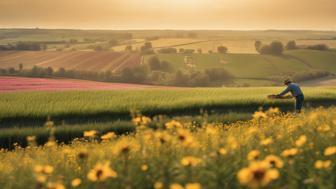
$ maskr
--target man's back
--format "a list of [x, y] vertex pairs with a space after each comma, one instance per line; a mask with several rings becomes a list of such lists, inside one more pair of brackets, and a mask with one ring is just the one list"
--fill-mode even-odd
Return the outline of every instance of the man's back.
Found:
[[285, 93], [291, 92], [292, 96], [297, 97], [295, 96], [303, 95], [303, 93], [301, 89], [298, 84], [294, 83], [292, 83], [288, 84], [288, 86], [281, 94], [280, 92], [280, 96], [287, 94]]

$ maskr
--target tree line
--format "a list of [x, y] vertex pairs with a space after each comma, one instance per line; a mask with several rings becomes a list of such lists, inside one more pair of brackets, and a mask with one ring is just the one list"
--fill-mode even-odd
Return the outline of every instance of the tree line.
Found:
[[35, 66], [28, 69], [24, 69], [23, 65], [19, 64], [16, 68], [12, 67], [4, 69], [5, 68], [0, 68], [0, 75], [9, 76], [39, 77], [56, 77], [78, 79], [83, 79], [96, 81], [109, 82], [134, 83], [141, 84], [163, 85], [172, 86], [197, 87], [203, 86], [220, 86], [224, 84], [231, 83], [234, 78], [235, 77], [223, 68], [212, 68], [201, 70], [191, 69], [185, 70], [179, 69], [175, 69], [172, 64], [166, 61], [160, 61], [155, 55], [149, 59], [148, 64], [139, 65], [134, 67], [127, 67], [118, 72], [105, 71], [103, 72], [88, 71], [68, 70], [64, 68], [54, 69], [51, 67], [41, 67]]
[[329, 50], [329, 48], [326, 44], [308, 45], [303, 45], [299, 46], [295, 43], [297, 42], [293, 40], [286, 43], [288, 44], [284, 45], [282, 42], [278, 41], [274, 41], [269, 44], [264, 44], [260, 41], [256, 41], [255, 43], [255, 47], [256, 51], [260, 54], [276, 55], [277, 56], [282, 55], [285, 50], [307, 49], [313, 50], [317, 50], [324, 51]]

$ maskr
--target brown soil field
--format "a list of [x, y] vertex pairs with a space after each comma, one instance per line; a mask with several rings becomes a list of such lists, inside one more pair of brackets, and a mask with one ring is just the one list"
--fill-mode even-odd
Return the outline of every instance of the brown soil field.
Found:
[[57, 69], [62, 67], [66, 69], [81, 70], [97, 71], [97, 72], [109, 70], [115, 72], [127, 67], [131, 67], [140, 64], [141, 59], [141, 55], [137, 53], [114, 52], [104, 51], [100, 52], [92, 51], [71, 51], [67, 52], [49, 51], [0, 51], [0, 68], [7, 68], [12, 67], [17, 68], [20, 63], [24, 64], [23, 65], [24, 69], [30, 68], [34, 66], [47, 67], [51, 67]]

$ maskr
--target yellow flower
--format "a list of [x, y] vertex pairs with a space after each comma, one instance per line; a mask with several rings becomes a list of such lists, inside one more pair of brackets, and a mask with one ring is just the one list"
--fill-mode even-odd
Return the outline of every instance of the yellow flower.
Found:
[[205, 132], [209, 135], [216, 135], [218, 133], [218, 129], [216, 127], [208, 125], [207, 127], [206, 125], [206, 131]]
[[72, 187], [78, 187], [81, 183], [81, 179], [77, 178], [75, 179], [73, 179], [71, 183]]
[[169, 188], [172, 189], [183, 189], [185, 188], [181, 185], [176, 183], [172, 183], [174, 184], [171, 184]]
[[128, 154], [132, 152], [138, 151], [140, 147], [138, 143], [135, 139], [131, 138], [123, 138], [119, 140], [118, 141], [114, 146], [113, 150], [114, 154], [119, 155], [125, 154], [124, 155]]
[[26, 137], [27, 141], [27, 142], [32, 143], [30, 142], [35, 142], [36, 138], [36, 136], [28, 136]]
[[84, 159], [88, 157], [88, 151], [86, 149], [82, 149], [78, 152], [77, 157], [80, 159]]
[[188, 183], [187, 185], [186, 183], [185, 189], [201, 189], [201, 185], [198, 183]]
[[249, 152], [247, 156], [247, 158], [249, 161], [256, 160], [259, 158], [260, 154], [261, 153], [257, 150], [253, 150]]
[[116, 137], [116, 134], [113, 132], [109, 132], [101, 136], [101, 139], [104, 141], [110, 140]]
[[326, 169], [330, 167], [331, 165], [331, 161], [329, 160], [325, 161], [319, 160], [317, 160], [314, 165], [315, 168], [318, 169]]
[[227, 154], [227, 150], [224, 148], [220, 148], [218, 151], [219, 154], [222, 155], [226, 155]]
[[108, 161], [107, 163], [101, 164], [103, 163], [97, 163], [94, 168], [89, 171], [87, 175], [88, 180], [92, 181], [93, 182], [97, 182], [104, 181], [109, 178], [115, 178], [117, 177], [117, 173], [113, 170], [111, 169], [109, 165], [110, 165]]
[[132, 122], [137, 126], [147, 126], [151, 121], [152, 120], [148, 117], [144, 116], [139, 116], [134, 118], [133, 117]]
[[292, 149], [287, 149], [282, 152], [281, 155], [285, 157], [292, 157], [296, 155], [297, 155], [298, 151], [298, 149], [296, 148], [290, 148]]
[[264, 112], [260, 111], [257, 112], [256, 111], [253, 115], [254, 120], [255, 119], [260, 119], [268, 117], [267, 116]]
[[46, 147], [51, 147], [56, 146], [56, 142], [53, 140], [49, 140], [48, 142], [44, 144]]
[[330, 126], [326, 124], [322, 125], [317, 127], [317, 131], [321, 133], [323, 132], [327, 132], [331, 130]]
[[84, 131], [84, 137], [87, 137], [92, 138], [97, 137], [95, 136], [99, 133], [95, 130], [91, 130], [89, 131]]
[[36, 182], [39, 183], [45, 183], [47, 180], [47, 176], [43, 175], [38, 175], [36, 178]]
[[269, 163], [271, 167], [278, 168], [282, 168], [284, 164], [282, 160], [278, 157], [274, 155], [268, 155], [267, 157], [266, 155], [265, 161]]
[[187, 157], [183, 157], [181, 161], [181, 164], [184, 166], [193, 167], [199, 165], [202, 161], [202, 159], [191, 156], [185, 156]]
[[266, 162], [252, 162], [249, 166], [240, 170], [237, 175], [238, 181], [243, 185], [249, 186], [249, 187], [253, 188], [257, 188], [259, 187], [268, 185], [271, 181], [275, 180], [279, 177], [279, 173], [278, 170], [269, 167], [269, 164]]
[[163, 187], [163, 183], [161, 182], [155, 182], [154, 185], [154, 189], [162, 189]]
[[307, 139], [308, 138], [304, 135], [301, 135], [298, 140], [295, 141], [295, 145], [298, 147], [300, 147], [306, 143]]
[[173, 120], [171, 121], [166, 123], [165, 126], [167, 129], [171, 129], [182, 128], [183, 126], [180, 122]]
[[35, 173], [40, 174], [42, 174], [49, 175], [53, 173], [54, 169], [52, 166], [48, 165], [43, 166], [41, 165], [36, 165], [34, 168]]
[[332, 147], [327, 147], [324, 151], [324, 155], [326, 156], [330, 156], [336, 154], [336, 146], [330, 146]]
[[266, 146], [273, 143], [273, 139], [270, 137], [268, 138], [267, 138], [261, 141], [260, 144], [264, 146]]
[[47, 189], [65, 189], [65, 186], [63, 184], [59, 183], [51, 183], [51, 182], [47, 184]]
[[278, 108], [272, 108], [272, 107], [268, 109], [267, 114], [273, 115], [278, 114], [280, 113], [280, 109]]
[[177, 131], [177, 135], [178, 139], [182, 144], [184, 146], [189, 147], [193, 147], [195, 144], [195, 142], [193, 138], [191, 133], [188, 130], [184, 129], [178, 129]]
[[155, 132], [155, 136], [160, 142], [162, 144], [169, 142], [171, 140], [171, 136], [167, 133], [166, 132], [162, 132], [158, 131], [159, 132]]
[[141, 166], [141, 170], [145, 172], [146, 171], [147, 171], [149, 167], [147, 166], [149, 165], [144, 164]]

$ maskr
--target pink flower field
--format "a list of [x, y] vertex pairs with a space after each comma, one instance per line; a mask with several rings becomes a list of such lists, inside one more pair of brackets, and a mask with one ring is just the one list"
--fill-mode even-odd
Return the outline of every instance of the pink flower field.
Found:
[[74, 90], [113, 90], [136, 89], [155, 88], [159, 88], [155, 86], [143, 85], [132, 84], [116, 83], [109, 83], [89, 81], [82, 80], [68, 79], [56, 79], [36, 78], [14, 77], [4, 77], [0, 76], [0, 92], [29, 91], [51, 91]]

